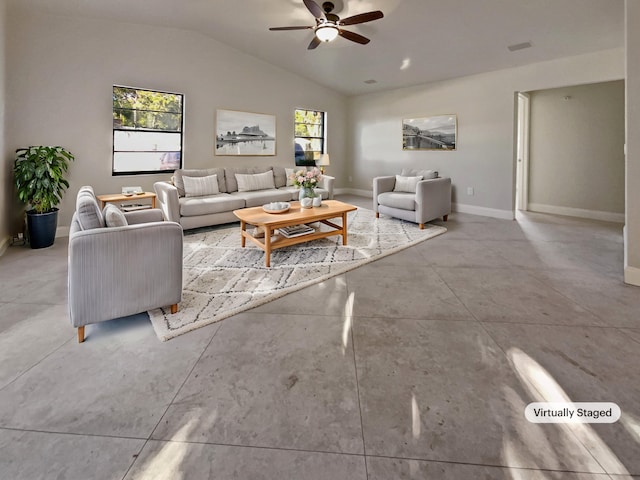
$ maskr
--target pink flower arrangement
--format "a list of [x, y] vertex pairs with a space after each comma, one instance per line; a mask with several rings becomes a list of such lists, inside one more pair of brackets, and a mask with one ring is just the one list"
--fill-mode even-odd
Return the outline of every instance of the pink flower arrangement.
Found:
[[322, 178], [321, 171], [315, 167], [310, 170], [303, 170], [303, 169], [293, 172], [290, 176], [292, 183], [296, 186], [300, 188], [314, 188], [318, 185]]

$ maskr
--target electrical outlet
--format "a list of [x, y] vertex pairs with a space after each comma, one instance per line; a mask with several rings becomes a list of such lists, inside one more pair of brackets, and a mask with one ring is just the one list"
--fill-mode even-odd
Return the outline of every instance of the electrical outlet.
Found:
[[472, 187], [467, 187], [467, 195], [472, 196], [474, 195], [474, 188]]
[[352, 180], [352, 176], [348, 176], [348, 180], [351, 184]]

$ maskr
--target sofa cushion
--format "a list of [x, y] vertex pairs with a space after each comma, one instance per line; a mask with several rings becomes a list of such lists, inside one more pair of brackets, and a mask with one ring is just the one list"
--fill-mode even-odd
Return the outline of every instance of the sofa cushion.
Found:
[[401, 173], [402, 176], [422, 176], [424, 180], [436, 178], [438, 177], [438, 171], [428, 170], [405, 169], [403, 169]]
[[416, 207], [415, 194], [411, 193], [397, 192], [385, 192], [378, 195], [378, 204], [393, 208], [405, 210], [415, 211]]
[[212, 175], [199, 177], [191, 177], [186, 175], [182, 175], [182, 179], [184, 184], [185, 197], [195, 197], [215, 195], [220, 193], [216, 174]]
[[237, 209], [245, 208], [245, 202], [243, 198], [235, 197], [225, 193], [221, 194], [203, 197], [185, 197], [179, 198], [180, 211], [180, 215], [186, 217], [228, 212]]
[[294, 184], [292, 178], [291, 178], [296, 170], [297, 169], [291, 168], [285, 168], [286, 178], [286, 185], [284, 186], [294, 186]]
[[261, 190], [245, 192], [234, 192], [229, 194], [235, 198], [243, 199], [246, 203], [246, 207], [250, 207], [261, 206], [268, 203], [278, 201], [291, 201], [291, 193], [282, 189], [273, 189], [269, 190]]
[[225, 173], [223, 168], [211, 168], [209, 169], [179, 169], [174, 172], [173, 181], [175, 186], [178, 190], [178, 194], [181, 198], [185, 196], [184, 183], [182, 177], [185, 175], [191, 177], [201, 177], [213, 175], [217, 175], [218, 187], [220, 194], [228, 191], [225, 181]]
[[400, 192], [415, 193], [418, 182], [424, 178], [421, 176], [412, 176], [408, 177], [406, 176], [396, 175], [396, 178], [394, 188], [394, 192]]
[[287, 175], [286, 168], [278, 166], [273, 166], [272, 168], [273, 172], [275, 187], [280, 188], [288, 185], [287, 180]]
[[107, 227], [116, 227], [127, 226], [128, 222], [125, 215], [119, 208], [112, 204], [107, 204], [104, 209], [102, 213]]
[[260, 190], [275, 189], [274, 176], [271, 170], [266, 172], [257, 174], [244, 174], [236, 173], [235, 175], [238, 186], [238, 192], [247, 192]]
[[238, 191], [238, 186], [235, 175], [236, 173], [241, 174], [250, 174], [263, 173], [268, 171], [272, 171], [272, 167], [240, 167], [238, 168], [228, 167], [225, 168], [226, 192], [230, 193]]
[[105, 226], [104, 218], [91, 188], [92, 187], [84, 187], [79, 190], [76, 202], [76, 213], [78, 222], [82, 230], [88, 230], [96, 228], [101, 228]]

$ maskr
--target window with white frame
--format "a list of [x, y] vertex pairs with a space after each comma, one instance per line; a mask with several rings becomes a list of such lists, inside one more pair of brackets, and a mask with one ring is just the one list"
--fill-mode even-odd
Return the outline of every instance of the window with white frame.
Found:
[[123, 175], [161, 173], [180, 169], [182, 165], [184, 95], [180, 94], [120, 86], [113, 86], [113, 154], [112, 175]]
[[295, 162], [296, 166], [314, 166], [316, 161], [325, 150], [326, 146], [326, 113], [321, 111], [304, 109], [296, 109], [294, 122]]

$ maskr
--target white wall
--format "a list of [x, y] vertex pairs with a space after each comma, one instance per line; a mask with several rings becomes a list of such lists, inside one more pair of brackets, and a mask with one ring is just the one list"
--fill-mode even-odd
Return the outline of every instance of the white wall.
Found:
[[640, 3], [636, 0], [626, 0], [626, 130], [626, 214], [625, 237], [625, 282], [640, 286], [640, 54]]
[[530, 92], [530, 113], [529, 210], [563, 214], [614, 221], [624, 222], [624, 196], [625, 88], [624, 81], [615, 81]]
[[[10, 199], [13, 195], [12, 178], [12, 162], [0, 160], [0, 184], [2, 187], [0, 191], [0, 255], [4, 252], [8, 245], [10, 240]], [[5, 84], [6, 69], [5, 64], [6, 15], [5, 0], [0, 0], [0, 152], [5, 152], [5, 105], [6, 101]]]
[[[8, 88], [7, 115], [10, 120], [5, 151], [8, 157], [18, 147], [36, 144], [59, 144], [70, 150], [77, 156], [70, 173], [71, 186], [61, 205], [60, 225], [69, 225], [78, 188], [86, 184], [92, 185], [97, 193], [119, 192], [122, 185], [140, 185], [148, 191], [155, 181], [167, 179], [169, 175], [115, 177], [111, 176], [112, 136], [112, 85], [116, 84], [185, 93], [185, 126], [184, 161], [187, 168], [259, 164], [293, 166], [293, 111], [298, 106], [328, 111], [328, 146], [332, 162], [329, 173], [344, 178], [346, 155], [346, 104], [343, 96], [199, 34], [183, 30], [27, 13], [9, 8], [8, 14]], [[218, 108], [273, 114], [277, 119], [277, 155], [273, 157], [230, 157], [214, 156], [214, 117]]]
[[[515, 114], [516, 107], [515, 92], [622, 79], [624, 75], [624, 49], [616, 49], [504, 70], [374, 94], [358, 96], [350, 99], [350, 117], [352, 171], [348, 174], [353, 177], [352, 189], [372, 191], [372, 177], [399, 172], [404, 167], [434, 169], [451, 178], [454, 188], [454, 201], [458, 210], [512, 219], [514, 205], [515, 156], [514, 151]], [[420, 117], [448, 113], [458, 114], [458, 142], [456, 151], [402, 151], [401, 124], [403, 118]], [[467, 187], [474, 187], [474, 197], [466, 194]]]

